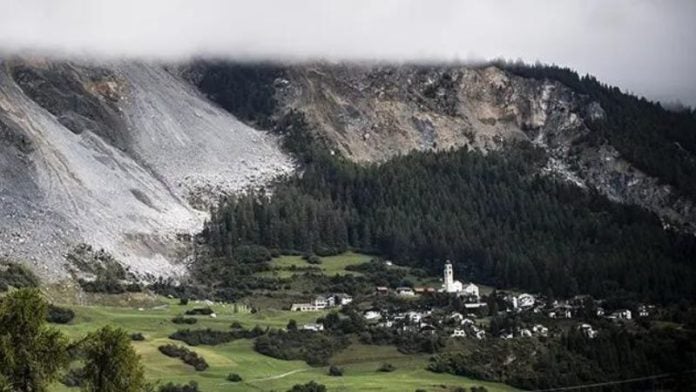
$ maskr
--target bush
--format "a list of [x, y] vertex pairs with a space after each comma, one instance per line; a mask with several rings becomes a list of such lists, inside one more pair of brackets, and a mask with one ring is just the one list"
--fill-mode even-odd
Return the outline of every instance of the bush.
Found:
[[171, 381], [167, 384], [161, 386], [158, 390], [160, 392], [199, 392], [198, 385], [195, 381], [191, 381], [187, 384], [173, 384]]
[[179, 330], [169, 336], [170, 339], [182, 341], [191, 346], [204, 345], [214, 345], [223, 344], [238, 339], [253, 339], [265, 333], [266, 331], [256, 326], [253, 330], [237, 329], [230, 331], [220, 331], [209, 329], [187, 330]]
[[185, 347], [171, 344], [167, 344], [159, 347], [159, 351], [163, 354], [167, 356], [175, 358], [179, 358], [185, 363], [189, 365], [193, 366], [196, 371], [202, 371], [208, 368], [209, 366], [202, 356], [200, 356], [196, 353], [190, 350]]
[[171, 320], [171, 321], [176, 324], [193, 324], [197, 323], [198, 319], [190, 317], [185, 317], [181, 315], [178, 315]]
[[322, 259], [318, 256], [313, 254], [311, 255], [307, 255], [303, 257], [307, 262], [308, 263], [314, 265], [318, 265], [322, 264]]
[[309, 383], [303, 384], [296, 384], [286, 392], [326, 392], [327, 390], [325, 386], [314, 381], [310, 381]]
[[181, 298], [179, 302], [179, 305], [186, 306], [184, 305], [188, 305], [189, 301], [189, 299], [187, 298]]
[[16, 288], [30, 288], [39, 286], [39, 280], [29, 268], [19, 264], [6, 262], [0, 260], [0, 291], [6, 291], [9, 286]]
[[196, 308], [188, 310], [184, 313], [187, 315], [210, 315], [214, 313], [214, 312], [210, 307], [206, 307], [204, 308]]
[[379, 372], [392, 372], [397, 369], [391, 364], [389, 363], [383, 363], [378, 369]]
[[82, 368], [73, 368], [68, 370], [68, 372], [60, 378], [60, 382], [66, 386], [71, 388], [80, 387], [84, 379], [85, 373]]
[[333, 365], [329, 367], [328, 374], [330, 376], [338, 377], [343, 376], [344, 371], [343, 370], [343, 369]]
[[230, 373], [227, 377], [227, 380], [231, 382], [240, 382], [242, 381], [242, 377], [238, 374], [234, 373]]
[[142, 333], [138, 332], [130, 334], [130, 337], [132, 341], [144, 341], [145, 339], [144, 335]]
[[51, 304], [49, 304], [46, 319], [47, 322], [51, 323], [62, 324], [66, 324], [73, 320], [75, 316], [75, 314], [71, 309], [59, 307]]
[[343, 336], [335, 336], [300, 330], [294, 331], [285, 331], [275, 330], [259, 337], [255, 340], [254, 349], [259, 353], [283, 360], [296, 360], [301, 359], [312, 366], [322, 366], [327, 364], [329, 359], [333, 355], [349, 345], [348, 339]]

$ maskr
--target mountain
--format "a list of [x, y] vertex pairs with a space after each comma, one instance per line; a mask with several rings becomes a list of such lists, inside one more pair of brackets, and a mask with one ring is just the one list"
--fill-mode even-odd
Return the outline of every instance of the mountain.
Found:
[[64, 255], [77, 244], [86, 243], [98, 249], [103, 248], [137, 272], [156, 275], [174, 275], [184, 270], [180, 261], [186, 257], [189, 238], [201, 229], [210, 200], [292, 171], [293, 161], [280, 150], [276, 138], [246, 125], [207, 100], [184, 80], [160, 65], [136, 63], [76, 63], [26, 59], [3, 60], [0, 70], [0, 188], [0, 254], [11, 259], [29, 261], [44, 278], [59, 279], [65, 276]]
[[172, 275], [185, 270], [180, 262], [188, 256], [190, 235], [198, 232], [216, 199], [293, 171], [295, 158], [302, 165], [310, 148], [363, 165], [378, 164], [413, 151], [464, 149], [488, 153], [504, 151], [511, 143], [528, 142], [545, 152], [548, 158], [537, 173], [587, 191], [596, 191], [613, 202], [639, 206], [658, 215], [664, 227], [674, 227], [683, 232], [695, 231], [696, 159], [696, 121], [693, 111], [672, 112], [566, 69], [502, 63], [471, 65], [415, 65], [311, 63], [282, 65], [202, 61], [172, 65], [125, 62], [78, 63], [30, 59], [4, 60], [0, 76], [0, 165], [3, 187], [0, 191], [0, 253], [10, 258], [30, 260], [46, 276], [63, 271], [63, 255], [79, 242], [105, 249], [137, 271], [157, 275]]
[[[257, 65], [252, 73], [246, 65], [203, 62], [194, 66], [198, 86], [215, 101], [244, 118], [251, 104], [254, 113], [277, 118], [291, 111], [302, 112], [316, 134], [328, 147], [357, 162], [379, 162], [413, 150], [445, 150], [451, 148], [494, 150], [511, 141], [527, 140], [546, 150], [551, 158], [544, 171], [584, 188], [596, 189], [612, 200], [639, 205], [656, 213], [665, 220], [665, 224], [676, 225], [690, 231], [696, 230], [696, 211], [693, 204], [696, 190], [696, 120], [693, 112], [673, 113], [644, 100], [623, 93], [614, 87], [604, 86], [591, 77], [581, 78], [570, 70], [553, 67], [524, 67], [516, 64], [496, 63], [473, 66], [447, 65], [443, 66], [331, 64], [324, 63], [281, 66]], [[234, 92], [248, 90], [250, 82], [259, 91], [266, 91], [266, 99], [256, 97], [250, 102]]]

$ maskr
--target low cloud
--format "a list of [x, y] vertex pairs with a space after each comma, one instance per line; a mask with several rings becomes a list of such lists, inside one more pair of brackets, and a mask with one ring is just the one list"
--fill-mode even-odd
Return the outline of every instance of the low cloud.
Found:
[[241, 59], [293, 61], [309, 60], [460, 61], [496, 58], [521, 59], [569, 66], [631, 91], [656, 99], [677, 100], [696, 106], [696, 2], [691, 0], [652, 1], [648, 0], [481, 0], [257, 0], [251, 1], [207, 0], [0, 0], [0, 50], [7, 55], [27, 52], [75, 57], [137, 58], [170, 61], [187, 59], [193, 56], [211, 56]]

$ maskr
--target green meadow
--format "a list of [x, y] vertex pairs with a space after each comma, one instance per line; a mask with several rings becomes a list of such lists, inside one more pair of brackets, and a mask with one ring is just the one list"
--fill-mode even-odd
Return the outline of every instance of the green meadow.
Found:
[[[326, 367], [313, 368], [301, 361], [288, 361], [280, 360], [255, 353], [252, 340], [239, 340], [216, 346], [202, 346], [188, 347], [204, 357], [210, 366], [206, 371], [198, 372], [178, 359], [166, 357], [158, 351], [158, 346], [169, 343], [186, 344], [168, 339], [169, 335], [180, 328], [228, 330], [232, 322], [238, 322], [248, 328], [256, 325], [278, 328], [285, 327], [291, 318], [300, 324], [314, 321], [323, 312], [305, 313], [271, 310], [262, 310], [253, 314], [240, 307], [218, 304], [212, 305], [217, 317], [198, 316], [198, 321], [195, 325], [182, 327], [171, 322], [171, 318], [191, 308], [205, 305], [193, 303], [183, 306], [173, 299], [159, 298], [147, 305], [125, 306], [70, 306], [76, 313], [76, 317], [70, 324], [58, 326], [70, 339], [79, 339], [87, 333], [105, 325], [121, 327], [130, 332], [141, 332], [147, 337], [145, 341], [132, 343], [142, 358], [148, 378], [164, 382], [186, 383], [192, 380], [197, 381], [202, 391], [285, 391], [294, 385], [314, 380], [326, 385], [329, 391], [414, 391], [419, 388], [428, 391], [447, 391], [459, 386], [485, 385], [489, 391], [510, 391], [514, 389], [500, 384], [481, 382], [450, 375], [432, 373], [426, 370], [428, 356], [400, 354], [394, 347], [354, 344], [334, 357], [332, 363], [345, 370], [344, 377], [328, 377]], [[380, 365], [387, 362], [396, 367], [396, 371], [388, 373], [378, 372]], [[237, 373], [243, 378], [242, 382], [230, 383], [225, 378], [230, 373]], [[75, 390], [57, 383], [50, 390], [64, 392]], [[343, 260], [335, 264], [350, 262]]]

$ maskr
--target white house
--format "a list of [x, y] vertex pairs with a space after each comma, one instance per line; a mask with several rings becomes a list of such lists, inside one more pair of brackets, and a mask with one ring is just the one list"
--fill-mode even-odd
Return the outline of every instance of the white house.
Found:
[[548, 328], [540, 324], [538, 324], [533, 326], [532, 331], [539, 336], [543, 336], [544, 337], [548, 336]]
[[598, 332], [592, 328], [593, 327], [589, 324], [581, 324], [578, 328], [585, 336], [591, 339], [593, 339], [597, 336]]
[[466, 333], [464, 329], [454, 329], [453, 334], [452, 332], [451, 337], [466, 337]]
[[402, 296], [406, 296], [411, 297], [415, 296], [415, 293], [413, 289], [409, 287], [397, 287], [396, 290], [397, 295]]
[[532, 332], [528, 329], [524, 328], [519, 331], [521, 337], [532, 337]]
[[330, 295], [334, 300], [335, 307], [336, 306], [342, 306], [350, 304], [353, 300], [353, 299], [350, 295], [343, 293], [337, 293]]
[[320, 309], [315, 306], [311, 303], [296, 303], [291, 305], [291, 311], [309, 312], [310, 311], [319, 311]]
[[479, 287], [473, 283], [467, 283], [463, 288], [461, 293], [465, 296], [474, 297], [478, 300], [479, 296], [480, 298], [479, 291]]
[[610, 318], [617, 319], [622, 319], [629, 320], [632, 318], [632, 314], [630, 310], [626, 309], [621, 309], [616, 311], [611, 314]]
[[310, 323], [308, 324], [304, 324], [301, 329], [310, 331], [319, 332], [324, 330], [324, 325], [322, 324], [314, 323]]
[[377, 320], [381, 319], [382, 317], [380, 312], [375, 310], [369, 310], [365, 312], [363, 317], [368, 321]]
[[535, 303], [535, 299], [533, 295], [526, 293], [524, 293], [517, 296], [517, 303], [519, 307], [524, 309], [532, 307]]

